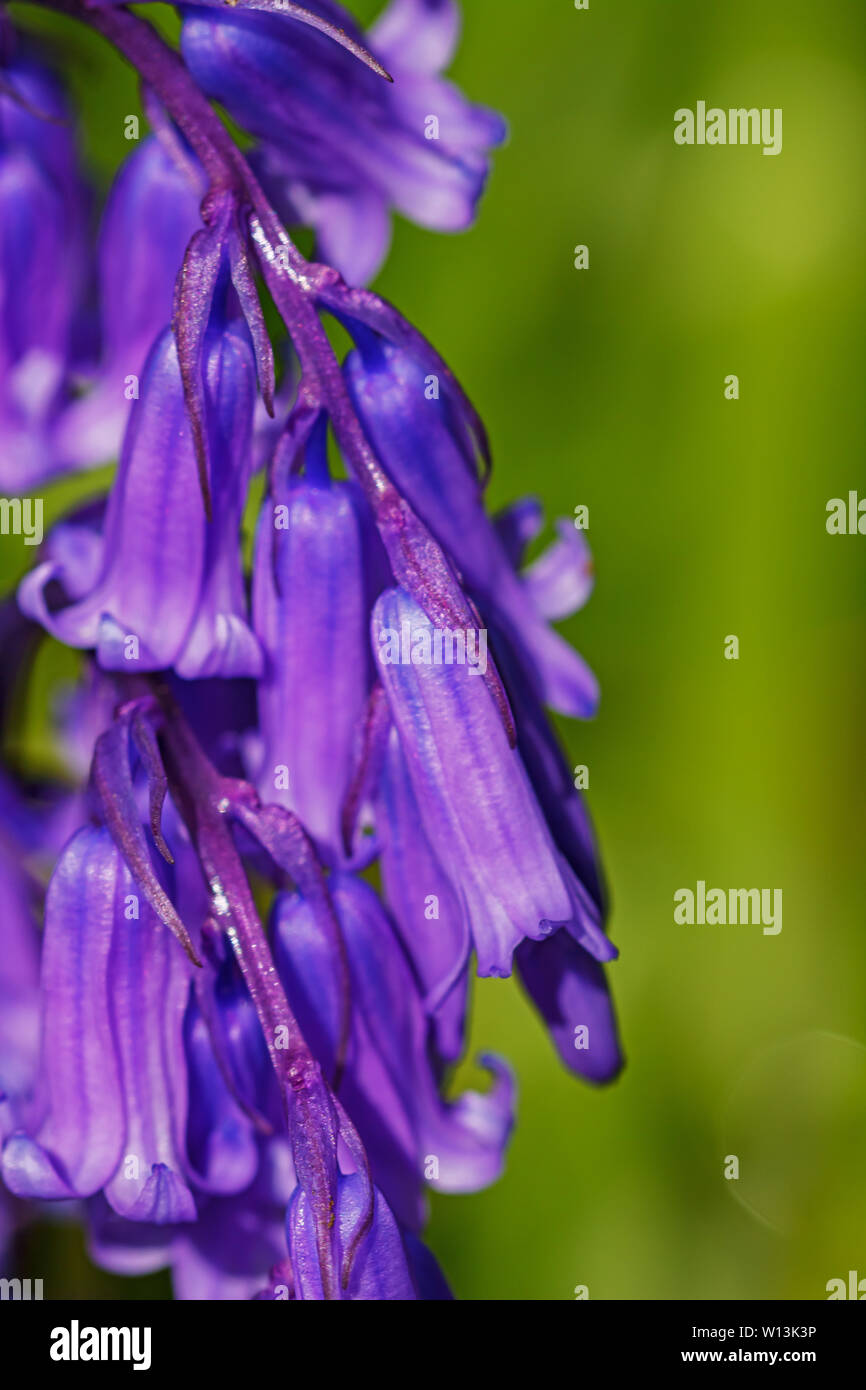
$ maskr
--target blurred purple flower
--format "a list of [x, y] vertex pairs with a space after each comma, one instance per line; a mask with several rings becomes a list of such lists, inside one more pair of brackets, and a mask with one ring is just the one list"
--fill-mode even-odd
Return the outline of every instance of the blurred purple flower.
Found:
[[36, 890], [21, 862], [22, 846], [16, 842], [5, 823], [10, 807], [4, 806], [0, 821], [0, 899], [3, 905], [3, 947], [0, 953], [0, 1141], [14, 1123], [19, 1105], [31, 1087], [38, 1060], [39, 980], [39, 939], [36, 924]]
[[91, 390], [67, 408], [57, 428], [56, 448], [61, 461], [70, 467], [101, 463], [117, 458], [133, 400], [138, 398], [140, 380], [151, 349], [171, 317], [175, 282], [185, 249], [200, 222], [199, 205], [204, 192], [203, 173], [190, 161], [185, 166], [168, 154], [156, 137], [149, 137], [127, 158], [116, 176], [103, 213], [98, 246], [98, 280], [100, 316], [100, 356]]
[[[315, 30], [286, 22], [280, 14], [218, 13], [186, 7], [181, 43], [185, 61], [202, 88], [225, 105], [237, 122], [262, 141], [257, 162], [266, 183], [287, 210], [289, 219], [311, 225], [317, 233], [319, 258], [337, 267], [350, 284], [363, 284], [376, 273], [389, 247], [391, 209], [434, 231], [455, 232], [470, 226], [489, 170], [488, 150], [505, 139], [505, 124], [497, 114], [470, 103], [439, 74], [451, 59], [459, 31], [459, 12], [453, 0], [393, 0], [368, 37], [369, 48], [395, 79], [391, 86]], [[329, 0], [312, 0], [308, 7], [361, 41], [363, 37], [345, 9]]]
[[18, 59], [4, 70], [4, 86], [0, 90], [0, 489], [23, 492], [61, 467], [54, 435], [75, 360], [75, 316], [80, 313], [86, 273], [85, 237], [87, 201], [66, 104], [52, 76], [31, 61]]

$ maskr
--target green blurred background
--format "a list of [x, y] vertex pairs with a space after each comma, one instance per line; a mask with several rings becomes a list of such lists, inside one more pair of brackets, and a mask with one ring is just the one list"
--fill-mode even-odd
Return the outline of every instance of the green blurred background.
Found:
[[[591, 1298], [824, 1298], [828, 1279], [866, 1270], [866, 989], [863, 894], [866, 653], [866, 538], [827, 535], [826, 501], [866, 485], [863, 463], [865, 10], [861, 0], [592, 0], [584, 13], [569, 0], [470, 0], [455, 76], [471, 96], [503, 110], [512, 125], [473, 232], [450, 239], [398, 223], [391, 257], [376, 286], [422, 328], [458, 371], [486, 419], [494, 445], [493, 505], [533, 491], [555, 516], [587, 503], [598, 585], [587, 609], [563, 628], [597, 670], [604, 696], [596, 722], [561, 726], [572, 760], [590, 766], [589, 797], [611, 886], [613, 936], [623, 956], [611, 970], [629, 1061], [621, 1081], [595, 1092], [566, 1076], [515, 984], [489, 981], [476, 988], [473, 1053], [492, 1048], [513, 1060], [521, 1088], [519, 1118], [506, 1177], [482, 1195], [434, 1200], [430, 1240], [461, 1299], [568, 1300], [584, 1284]], [[67, 23], [16, 6], [18, 17], [53, 35], [84, 113], [86, 157], [102, 186], [127, 152], [122, 116], [140, 110], [133, 78], [99, 43]], [[784, 151], [774, 159], [751, 147], [675, 147], [672, 113], [701, 99], [709, 105], [784, 108]], [[710, 886], [782, 888], [784, 930], [674, 925], [673, 893], [704, 878]], [[74, 1235], [36, 1235], [61, 1250], [70, 1295], [118, 1296], [117, 1281], [86, 1268]], [[165, 1293], [162, 1281], [128, 1281], [127, 1297]], [[589, 245], [589, 270], [572, 268], [576, 244]], [[726, 635], [739, 636], [739, 661], [723, 659]], [[740, 400], [724, 399], [725, 376], [739, 376]], [[728, 1154], [739, 1156], [739, 1181], [723, 1177]], [[353, 4], [363, 19], [379, 6]]]

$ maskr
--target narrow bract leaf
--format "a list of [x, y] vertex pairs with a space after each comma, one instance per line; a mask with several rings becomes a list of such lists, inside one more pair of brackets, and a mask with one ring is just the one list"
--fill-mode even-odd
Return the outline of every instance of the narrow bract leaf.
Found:
[[224, 210], [213, 225], [198, 230], [190, 241], [176, 285], [173, 324], [184, 394], [190, 421], [203, 500], [208, 520], [212, 520], [212, 506], [209, 473], [208, 444], [202, 372], [204, 340], [208, 324], [225, 241], [228, 210]]
[[245, 233], [241, 227], [236, 227], [229, 239], [229, 253], [231, 278], [253, 343], [259, 388], [268, 414], [273, 419], [275, 382], [274, 354], [254, 280], [245, 242]]
[[99, 796], [106, 824], [122, 853], [131, 873], [141, 887], [148, 901], [165, 926], [177, 937], [191, 961], [200, 967], [191, 938], [167, 894], [157, 879], [147, 847], [136, 803], [133, 779], [130, 765], [128, 739], [129, 725], [127, 720], [119, 720], [98, 738], [95, 749], [92, 775], [94, 787]]
[[151, 832], [157, 847], [167, 863], [172, 864], [174, 859], [162, 833], [161, 822], [162, 809], [167, 791], [167, 782], [154, 731], [139, 709], [132, 717], [131, 730], [135, 744], [147, 772], [149, 792]]

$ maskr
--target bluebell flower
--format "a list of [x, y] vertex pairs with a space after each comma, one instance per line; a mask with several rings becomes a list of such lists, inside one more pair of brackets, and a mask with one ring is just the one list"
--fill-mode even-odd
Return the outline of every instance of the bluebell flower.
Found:
[[0, 1141], [14, 1123], [20, 1103], [30, 1090], [38, 1061], [39, 982], [39, 940], [36, 923], [37, 896], [35, 886], [21, 861], [23, 848], [7, 818], [12, 807], [8, 802], [0, 812], [0, 900], [3, 904], [3, 948], [0, 954]]
[[[362, 1247], [353, 1262], [345, 1296], [352, 1300], [411, 1301], [418, 1297], [409, 1267], [405, 1246], [395, 1218], [379, 1192], [374, 1192], [372, 1217], [365, 1214], [365, 1186], [360, 1174], [347, 1174], [338, 1177], [334, 1228], [335, 1262], [344, 1262], [352, 1250], [362, 1223], [368, 1229]], [[328, 1296], [321, 1275], [321, 1262], [316, 1243], [307, 1194], [299, 1185], [290, 1203], [287, 1219], [290, 1256], [297, 1299], [321, 1300]]]
[[204, 192], [203, 175], [191, 159], [185, 164], [172, 157], [154, 135], [142, 141], [121, 167], [112, 185], [102, 218], [97, 249], [99, 304], [99, 360], [92, 368], [90, 390], [68, 406], [58, 424], [55, 446], [61, 462], [72, 467], [114, 460], [118, 455], [132, 403], [139, 396], [141, 379], [149, 352], [171, 318], [175, 282], [186, 248], [200, 224], [199, 205]]
[[[423, 999], [403, 948], [373, 889], [352, 874], [333, 875], [330, 887], [350, 962], [352, 1025], [341, 1096], [363, 1139], [376, 1183], [405, 1227], [418, 1232], [425, 1217], [424, 1191], [467, 1192], [487, 1186], [500, 1175], [513, 1118], [513, 1087], [509, 1072], [496, 1058], [488, 1061], [495, 1081], [489, 1095], [468, 1092], [448, 1103], [440, 1095], [438, 1076], [428, 1056], [428, 1022]], [[326, 1065], [334, 1065], [339, 1031], [339, 999], [332, 943], [321, 931], [302, 896], [277, 899], [274, 910], [276, 962], [302, 1030]]]
[[367, 629], [372, 578], [368, 559], [376, 540], [368, 508], [355, 483], [330, 479], [321, 427], [306, 449], [307, 471], [305, 477], [276, 475], [259, 522], [253, 593], [254, 627], [265, 654], [265, 667], [257, 689], [262, 748], [261, 795], [295, 810], [330, 864], [343, 859], [342, 809], [352, 775], [357, 737], [373, 676]]
[[0, 489], [23, 492], [61, 466], [54, 435], [76, 361], [76, 317], [81, 311], [86, 273], [85, 233], [88, 197], [81, 175], [67, 106], [54, 79], [31, 60], [17, 59], [4, 70], [5, 86], [0, 92]]
[[[255, 1180], [237, 1195], [210, 1197], [200, 1202], [199, 1220], [177, 1234], [170, 1255], [170, 1262], [175, 1297], [184, 1300], [235, 1300], [262, 1297], [289, 1298], [293, 1285], [286, 1230], [286, 1213], [297, 1182], [287, 1140], [276, 1136], [258, 1140], [258, 1162]], [[272, 1274], [279, 1288], [269, 1289]]]
[[[402, 1228], [369, 1172], [362, 1142], [324, 1076], [351, 1063], [345, 1052], [342, 935], [311, 846], [295, 820], [277, 807], [261, 808], [250, 787], [220, 778], [191, 744], [180, 714], [167, 704], [166, 768], [187, 827], [166, 797], [162, 758], [146, 706], [136, 704], [98, 739], [92, 775], [94, 805], [105, 820], [80, 830], [65, 849], [49, 886], [42, 967], [42, 1044], [39, 1074], [2, 1152], [6, 1186], [21, 1198], [89, 1199], [93, 1248], [112, 1268], [139, 1271], [176, 1258], [185, 1278], [207, 1261], [206, 1233], [214, 1223], [258, 1224], [281, 1191], [286, 1243], [273, 1242], [273, 1210], [264, 1228], [272, 1236], [268, 1250], [290, 1261], [292, 1298], [417, 1298]], [[236, 855], [222, 823], [227, 805], [279, 868], [289, 868], [302, 893], [306, 923], [330, 957], [329, 986], [337, 991], [333, 1033], [314, 1061], [288, 1009], [281, 1024], [279, 987], [263, 963], [250, 896], [235, 875]], [[143, 777], [150, 790], [150, 827], [156, 845], [174, 867], [157, 876], [147, 851], [137, 788]], [[236, 913], [240, 974], [216, 924], [221, 916]], [[259, 1292], [270, 1275], [253, 1261], [248, 1276]], [[200, 1204], [207, 1218], [199, 1235], [184, 1229], [198, 1218]], [[285, 1163], [271, 1166], [281, 1130]]]
[[[0, 187], [11, 208], [0, 271], [19, 275], [0, 312], [0, 356], [31, 410], [22, 478], [121, 452], [111, 493], [58, 524], [19, 591], [21, 618], [0, 607], [0, 636], [24, 675], [38, 628], [86, 653], [80, 684], [52, 709], [70, 786], [51, 787], [39, 822], [0, 778], [0, 828], [9, 804], [21, 824], [10, 855], [0, 837], [0, 872], [13, 910], [0, 955], [0, 1130], [4, 1191], [23, 1201], [79, 1202], [93, 1259], [121, 1275], [170, 1268], [179, 1299], [446, 1301], [446, 1280], [421, 1240], [429, 1192], [473, 1192], [499, 1178], [515, 1118], [515, 1083], [505, 1062], [487, 1057], [488, 1089], [452, 1094], [452, 1067], [466, 1052], [470, 976], [517, 974], [567, 1068], [595, 1084], [613, 1079], [623, 1060], [604, 966], [614, 958], [595, 836], [545, 708], [586, 717], [598, 701], [594, 675], [551, 626], [586, 603], [594, 577], [584, 537], [564, 521], [547, 551], [523, 564], [543, 517], [531, 500], [490, 519], [483, 505], [489, 454], [483, 425], [447, 364], [396, 310], [357, 285], [377, 268], [394, 208], [431, 227], [454, 231], [470, 223], [502, 125], [442, 80], [459, 27], [453, 0], [395, 0], [370, 33], [371, 54], [336, 4], [241, 3], [228, 15], [212, 0], [185, 7], [181, 60], [146, 21], [119, 5], [81, 7], [80, 17], [117, 47], [139, 72], [154, 133], [120, 171], [102, 220], [98, 348], [80, 353], [75, 255], [60, 260], [50, 296], [33, 260], [59, 247], [67, 206], [72, 250], [82, 198], [66, 134], [33, 121], [40, 78], [19, 75], [29, 101], [11, 108], [1, 95]], [[17, 855], [27, 849], [50, 873], [36, 1000], [36, 946]], [[263, 440], [271, 450], [249, 575], [240, 533]], [[315, 228], [323, 264], [308, 263], [293, 244], [272, 199]], [[252, 166], [201, 91], [205, 87], [260, 141]], [[341, 363], [322, 324], [332, 314], [357, 343]], [[291, 369], [278, 378], [274, 314], [288, 333]], [[30, 388], [33, 363], [52, 366], [44, 398]]]
[[[22, 608], [68, 645], [95, 649], [101, 666], [109, 670], [144, 671], [172, 666], [184, 677], [258, 675], [262, 653], [248, 624], [238, 536], [252, 460], [251, 449], [255, 379], [253, 356], [245, 329], [231, 324], [210, 334], [206, 352], [206, 392], [212, 472], [211, 485], [217, 504], [215, 521], [208, 524], [197, 478], [197, 464], [173, 335], [166, 329], [154, 347], [143, 376], [141, 399], [134, 404], [123, 446], [119, 472], [109, 502], [102, 536], [76, 537], [74, 546], [61, 530], [56, 558], [50, 554], [26, 579], [19, 594]], [[68, 600], [64, 606], [50, 608], [48, 587], [57, 582]]]
[[464, 1050], [471, 937], [459, 891], [453, 888], [425, 833], [421, 813], [396, 727], [390, 725], [376, 796], [375, 822], [380, 840], [383, 890], [390, 914], [412, 964], [432, 1027], [434, 1048], [443, 1062], [455, 1062]]
[[[323, 35], [274, 15], [186, 9], [181, 41], [184, 58], [202, 88], [222, 103], [245, 129], [260, 139], [259, 167], [267, 185], [288, 210], [289, 219], [310, 225], [316, 230], [319, 257], [338, 268], [350, 284], [362, 284], [374, 275], [389, 248], [391, 209], [432, 230], [455, 232], [470, 226], [488, 173], [488, 150], [504, 140], [505, 124], [497, 114], [472, 104], [439, 75], [451, 58], [460, 22], [454, 0], [393, 0], [366, 40], [373, 54], [390, 70], [394, 84], [387, 84]], [[330, 0], [316, 0], [308, 7], [361, 40], [362, 36], [346, 11]]]
[[603, 934], [597, 908], [556, 848], [518, 752], [510, 748], [502, 722], [476, 665], [437, 664], [428, 658], [392, 661], [385, 638], [405, 632], [407, 641], [422, 649], [431, 644], [436, 629], [426, 614], [404, 591], [387, 590], [374, 609], [372, 635], [381, 677], [401, 743], [427, 838], [440, 859], [449, 864], [451, 882], [460, 896], [478, 959], [479, 974], [510, 975], [513, 950], [525, 936], [539, 940], [566, 923], [579, 941], [603, 960], [616, 954]]
[[102, 1189], [110, 1207], [131, 1219], [163, 1222], [194, 1219], [196, 1207], [182, 1172], [180, 1157], [187, 1100], [182, 1048], [182, 1027], [189, 981], [187, 962], [146, 901], [141, 901], [136, 886], [106, 828], [97, 827], [80, 830], [63, 853], [48, 890], [42, 965], [42, 1055], [28, 1130], [7, 1139], [2, 1169], [7, 1186], [22, 1197], [87, 1197]]
[[574, 650], [549, 626], [548, 616], [562, 616], [561, 611], [541, 611], [530, 588], [516, 574], [501, 536], [484, 511], [482, 487], [477, 474], [471, 423], [447, 382], [430, 374], [415, 356], [378, 335], [359, 333], [360, 346], [346, 358], [345, 372], [350, 394], [386, 472], [449, 555], [483, 614], [523, 650], [545, 701], [563, 713], [584, 718], [595, 711], [598, 693], [595, 678]]

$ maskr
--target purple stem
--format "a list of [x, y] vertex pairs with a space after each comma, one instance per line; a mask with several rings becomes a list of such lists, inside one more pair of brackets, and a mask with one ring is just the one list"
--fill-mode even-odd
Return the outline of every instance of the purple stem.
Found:
[[229, 188], [243, 195], [251, 210], [250, 225], [264, 277], [300, 358], [308, 389], [315, 390], [331, 417], [337, 438], [376, 512], [398, 512], [401, 500], [376, 459], [346, 391], [340, 366], [316, 311], [315, 295], [345, 288], [337, 272], [328, 266], [310, 265], [295, 247], [247, 161], [189, 73], [179, 54], [169, 47], [150, 25], [122, 8], [91, 8], [80, 0], [49, 0], [51, 6], [69, 13], [96, 29], [128, 59], [156, 94], [188, 140], [204, 168], [214, 191]]
[[[51, 0], [52, 5], [87, 21], [125, 55], [156, 94], [191, 144], [212, 183], [204, 203], [216, 204], [220, 191], [231, 190], [245, 198], [251, 210], [250, 228], [265, 279], [299, 355], [307, 400], [319, 400], [328, 412], [341, 450], [364, 490], [381, 531], [396, 579], [414, 594], [427, 596], [425, 605], [435, 621], [446, 627], [477, 626], [447, 558], [380, 467], [348, 394], [339, 363], [317, 314], [315, 296], [340, 289], [349, 294], [336, 271], [327, 266], [310, 266], [298, 252], [241, 152], [191, 77], [182, 60], [149, 25], [122, 8], [90, 8], [80, 0]], [[516, 737], [509, 705], [497, 671], [491, 662], [484, 677], [513, 746]], [[416, 341], [420, 337], [392, 310], [382, 306], [382, 311]], [[204, 499], [208, 507], [207, 475], [202, 473]], [[201, 431], [201, 422], [193, 410], [193, 425]]]
[[[179, 54], [169, 47], [149, 24], [121, 8], [90, 8], [81, 0], [49, 0], [50, 4], [89, 23], [123, 53], [158, 97], [192, 146], [212, 183], [206, 201], [229, 189], [248, 203], [252, 238], [266, 282], [298, 354], [308, 396], [317, 398], [327, 411], [344, 458], [364, 490], [379, 527], [397, 581], [419, 598], [435, 623], [449, 628], [477, 626], [450, 564], [436, 542], [387, 477], [369, 443], [347, 392], [339, 363], [317, 313], [316, 296], [351, 296], [337, 272], [328, 266], [311, 266], [298, 252], [246, 160], [189, 73]], [[516, 734], [507, 697], [494, 664], [489, 662], [484, 679], [499, 712], [512, 747]], [[381, 313], [415, 343], [419, 336], [391, 308], [381, 305]], [[370, 300], [355, 297], [355, 307], [370, 312]]]
[[[302, 1088], [318, 1065], [303, 1039], [274, 966], [269, 947], [231, 831], [229, 786], [203, 755], [191, 730], [164, 692], [158, 692], [161, 713], [160, 744], [172, 796], [194, 842], [210, 895], [213, 920], [229, 937], [258, 1013], [275, 1072], [293, 1091]], [[277, 1039], [285, 1034], [291, 1042], [287, 1048], [279, 1047]]]
[[[231, 831], [232, 792], [237, 794], [238, 785], [221, 777], [203, 755], [191, 731], [166, 691], [158, 692], [162, 716], [160, 736], [166, 772], [174, 800], [195, 845], [209, 891], [213, 919], [228, 936], [255, 1007], [274, 1069], [280, 1082], [299, 1184], [308, 1192], [315, 1222], [317, 1250], [324, 1298], [338, 1299], [350, 1271], [337, 1269], [333, 1241], [337, 1182], [337, 1137], [349, 1123], [325, 1084], [319, 1065], [305, 1041], [281, 984]], [[350, 1250], [353, 1259], [359, 1240]], [[280, 1046], [284, 1036], [290, 1045]]]

